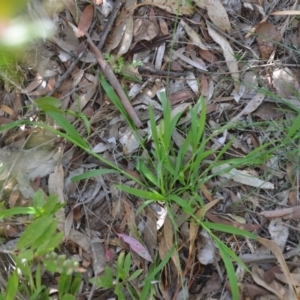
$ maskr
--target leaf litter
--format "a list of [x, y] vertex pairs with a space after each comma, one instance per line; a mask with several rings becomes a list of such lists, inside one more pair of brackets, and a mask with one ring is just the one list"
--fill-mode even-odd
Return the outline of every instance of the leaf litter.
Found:
[[[47, 0], [42, 3], [34, 0], [29, 13], [35, 21], [43, 17], [45, 26], [55, 27], [56, 31], [48, 40], [37, 41], [37, 47], [28, 47], [28, 56], [24, 72], [27, 81], [22, 86], [8, 74], [3, 77], [11, 83], [2, 84], [0, 118], [1, 126], [17, 120], [30, 119], [66, 130], [49, 119], [43, 120], [32, 104], [40, 97], [50, 95], [53, 107], [57, 98], [60, 109], [74, 111], [67, 118], [94, 151], [106, 159], [111, 165], [119, 167], [123, 173], [100, 174], [89, 179], [72, 182], [71, 178], [89, 171], [107, 168], [107, 164], [92, 158], [69, 142], [29, 125], [1, 131], [0, 163], [3, 169], [0, 175], [1, 193], [11, 207], [31, 203], [35, 190], [41, 188], [46, 194], [55, 193], [66, 207], [58, 211], [58, 230], [64, 232], [66, 252], [78, 257], [88, 279], [103, 274], [106, 266], [116, 261], [122, 250], [132, 254], [131, 270], [144, 269], [144, 276], [137, 281], [140, 286], [150, 273], [150, 266], [170, 255], [155, 283], [157, 296], [166, 299], [225, 299], [230, 299], [231, 286], [226, 280], [221, 246], [191, 217], [201, 207], [191, 206], [185, 211], [177, 205], [191, 201], [191, 196], [183, 193], [176, 204], [160, 201], [143, 207], [145, 200], [139, 197], [126, 195], [115, 188], [115, 183], [121, 183], [130, 188], [142, 189], [133, 179], [157, 182], [158, 178], [151, 177], [151, 170], [138, 168], [139, 161], [153, 156], [154, 136], [148, 109], [153, 108], [157, 131], [163, 132], [162, 117], [165, 108], [158, 92], [166, 90], [171, 104], [171, 120], [180, 114], [178, 125], [169, 137], [177, 150], [182, 149], [190, 128], [192, 113], [190, 109], [202, 94], [206, 108], [205, 136], [213, 135], [212, 140], [204, 142], [202, 151], [213, 151], [206, 158], [203, 166], [209, 179], [199, 188], [199, 195], [207, 203], [217, 203], [198, 217], [213, 223], [257, 233], [258, 240], [245, 239], [236, 234], [213, 229], [213, 233], [247, 264], [251, 261], [251, 273], [238, 273], [241, 299], [267, 298], [296, 299], [299, 284], [298, 253], [299, 211], [299, 161], [297, 149], [297, 116], [299, 108], [299, 56], [294, 47], [299, 36], [299, 19], [291, 17], [296, 11], [290, 10], [288, 1], [271, 4], [265, 1], [195, 1], [196, 7], [189, 1], [156, 1], [94, 1], [90, 2], [63, 0], [64, 6], [52, 7]], [[274, 165], [269, 157], [255, 167], [249, 160], [243, 165], [236, 165], [235, 160], [266, 144], [272, 150]], [[16, 224], [25, 224], [29, 219], [18, 217], [16, 223], [9, 227], [2, 225], [0, 232], [8, 245], [20, 229]], [[195, 150], [191, 142], [181, 164], [189, 160]], [[121, 105], [109, 98], [112, 90], [121, 100]], [[90, 292], [89, 299], [95, 291], [85, 282], [85, 289]], [[199, 118], [204, 107], [199, 106], [198, 113]], [[112, 88], [105, 84], [103, 73]], [[218, 165], [213, 160], [220, 154]], [[104, 292], [96, 291], [105, 300]], [[140, 140], [144, 141], [144, 148], [140, 148]], [[170, 160], [176, 163], [174, 153]], [[140, 129], [133, 132], [134, 125]], [[285, 147], [278, 147], [281, 141]]]

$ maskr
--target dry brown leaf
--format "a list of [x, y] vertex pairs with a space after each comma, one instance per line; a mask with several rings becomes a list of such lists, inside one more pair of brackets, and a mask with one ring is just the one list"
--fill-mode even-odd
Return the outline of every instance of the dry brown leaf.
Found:
[[187, 57], [188, 56], [183, 55], [184, 51], [185, 53], [185, 48], [180, 48], [175, 51], [172, 51], [172, 55], [174, 58], [174, 56], [179, 58], [183, 61], [199, 69], [200, 70], [207, 71], [207, 69], [203, 61], [196, 61]]
[[81, 11], [78, 6], [74, 0], [62, 0], [68, 9], [71, 13], [76, 23], [78, 23], [79, 20], [82, 12]]
[[272, 74], [273, 82], [273, 84], [277, 92], [278, 96], [280, 96], [284, 98], [287, 98], [295, 94], [295, 90], [297, 91], [299, 87], [298, 79], [295, 76], [295, 75], [291, 69], [287, 67], [279, 69], [275, 69]]
[[77, 33], [77, 37], [81, 37], [84, 36], [86, 31], [88, 31], [89, 28], [92, 22], [94, 14], [94, 7], [91, 3], [89, 6], [88, 4], [82, 13], [80, 18], [79, 21]]
[[209, 17], [213, 23], [215, 25], [220, 29], [223, 31], [231, 32], [231, 27], [229, 19], [226, 11], [223, 5], [220, 0], [213, 0], [215, 1], [207, 0], [200, 0], [202, 1], [197, 1], [196, 5], [201, 8], [203, 9], [207, 9], [207, 12]]
[[120, 47], [117, 54], [117, 58], [121, 56], [126, 53], [129, 49], [131, 45], [133, 36], [133, 27], [134, 23], [132, 15], [129, 15], [126, 21], [126, 28], [121, 42]]
[[155, 257], [155, 252], [157, 248], [157, 222], [156, 217], [152, 209], [149, 206], [145, 209], [147, 214], [147, 219], [145, 228], [144, 233], [144, 240], [145, 245], [149, 251], [151, 257]]
[[[230, 165], [226, 163], [222, 164], [222, 165], [212, 168], [212, 172], [213, 174], [217, 174], [221, 177], [238, 182], [242, 184], [259, 188], [272, 189], [274, 189], [274, 184], [270, 182], [267, 182], [258, 178], [258, 177], [253, 176], [246, 171], [240, 170], [235, 169], [237, 168], [230, 168], [229, 169]], [[226, 168], [228, 171], [225, 173]]]
[[289, 288], [288, 293], [284, 299], [296, 300], [297, 298], [293, 288], [293, 280], [290, 273], [289, 269], [284, 258], [281, 250], [277, 244], [273, 241], [272, 241], [258, 237], [258, 242], [262, 244], [263, 245], [275, 255], [279, 263], [284, 274], [288, 280]]
[[276, 43], [280, 42], [281, 38], [281, 34], [279, 30], [271, 23], [267, 22], [263, 22], [263, 23], [258, 24], [256, 28], [257, 40], [258, 45], [261, 56], [261, 58], [265, 59], [269, 59], [270, 56], [275, 49], [276, 47]]
[[189, 0], [183, 0], [179, 1], [173, 0], [146, 0], [141, 2], [144, 5], [152, 5], [156, 6], [173, 14], [180, 15], [189, 15], [193, 13], [193, 7]]
[[261, 228], [262, 225], [258, 224], [245, 224], [233, 221], [229, 221], [222, 218], [216, 215], [210, 214], [212, 213], [207, 212], [206, 215], [207, 218], [211, 221], [215, 223], [218, 223], [228, 225], [245, 230], [249, 231], [253, 231], [258, 229]]
[[[159, 254], [161, 259], [165, 258], [169, 251], [173, 248], [174, 244], [174, 239], [173, 241], [174, 235], [174, 228], [170, 219], [168, 215], [167, 215], [164, 222], [163, 235], [161, 242], [159, 246]], [[172, 256], [172, 260], [178, 270], [180, 270], [180, 262], [177, 251], [174, 251]], [[172, 210], [175, 214], [178, 209], [177, 205], [172, 205]]]
[[[61, 203], [65, 203], [63, 188], [64, 190], [64, 172], [63, 168], [61, 164], [60, 164], [54, 168], [54, 173], [50, 174], [49, 176], [49, 180], [48, 184], [49, 192], [50, 194], [54, 194], [58, 196], [58, 201]], [[55, 215], [58, 219], [59, 220], [57, 228], [65, 233], [65, 238], [69, 235], [71, 228], [72, 224], [68, 223], [69, 228], [64, 227], [66, 226], [65, 221], [66, 220], [64, 210], [62, 207], [61, 209], [57, 211]], [[66, 231], [67, 228], [67, 233]]]
[[116, 26], [114, 26], [114, 27], [111, 34], [110, 33], [109, 38], [106, 44], [108, 46], [106, 47], [105, 48], [105, 52], [108, 53], [116, 48], [117, 48], [121, 41], [126, 28], [127, 10], [123, 8], [117, 17], [117, 18], [115, 22]]
[[266, 283], [265, 279], [264, 278], [264, 271], [261, 269], [256, 265], [252, 268], [252, 277], [255, 282], [259, 285], [263, 287], [274, 294], [274, 295], [278, 296], [281, 300], [290, 299], [296, 300], [296, 298], [288, 298], [288, 291], [281, 285], [274, 281], [271, 283]]
[[207, 27], [208, 27], [208, 31], [213, 40], [221, 46], [225, 60], [232, 77], [233, 78], [236, 92], [239, 93], [239, 73], [238, 62], [237, 62], [235, 57], [234, 56], [234, 52], [229, 42], [222, 36], [217, 32], [208, 24]]
[[210, 63], [215, 63], [219, 61], [219, 60], [212, 52], [201, 49], [199, 51], [200, 56], [205, 60]]
[[202, 75], [200, 84], [201, 86], [201, 95], [205, 96], [206, 98], [209, 94], [209, 84], [206, 76], [204, 75]]
[[95, 276], [99, 275], [104, 269], [106, 266], [106, 260], [105, 249], [104, 245], [103, 240], [100, 239], [96, 237], [89, 240], [91, 246], [92, 258], [93, 265], [93, 269]]
[[283, 251], [285, 247], [289, 234], [289, 228], [283, 224], [281, 218], [277, 218], [271, 220], [268, 227], [269, 232], [272, 239], [280, 248]]
[[168, 35], [169, 33], [168, 25], [167, 24], [163, 18], [160, 17], [158, 18], [159, 22], [159, 26], [161, 31], [163, 35]]
[[140, 19], [136, 19], [134, 23], [134, 39], [136, 42], [139, 41], [145, 40], [149, 41], [156, 37], [159, 33], [159, 28], [156, 22], [150, 21], [151, 20], [146, 20], [143, 18], [138, 18]]
[[199, 35], [182, 19], [181, 19], [180, 23], [182, 27], [183, 27], [190, 39], [190, 43], [195, 45], [199, 47], [199, 48], [203, 50], [208, 51], [208, 49], [203, 43]]
[[281, 209], [266, 211], [261, 211], [263, 212], [259, 213], [267, 218], [276, 218], [281, 217], [285, 219], [289, 219], [298, 218], [300, 217], [300, 206], [295, 206], [293, 207], [285, 208]]
[[274, 105], [274, 103], [266, 102], [262, 103], [254, 113], [253, 111], [253, 115], [258, 117], [264, 120], [273, 120], [277, 119], [282, 116], [283, 116], [284, 112], [285, 111], [281, 110]]
[[243, 115], [247, 115], [250, 114], [258, 108], [264, 99], [265, 98], [265, 94], [258, 94], [253, 97], [242, 111], [237, 115], [231, 119], [229, 123], [233, 123], [239, 120]]
[[[299, 273], [295, 273], [295, 271], [292, 273], [291, 274], [291, 278], [293, 279], [293, 283], [297, 286], [299, 287], [300, 285], [300, 275]], [[287, 281], [289, 280], [285, 275], [280, 272], [276, 272], [278, 273], [275, 273], [275, 277], [280, 280], [280, 281], [286, 283], [286, 284], [290, 283]], [[299, 268], [298, 270], [295, 270], [298, 272], [299, 272]]]
[[172, 106], [180, 102], [185, 101], [191, 99], [194, 95], [192, 91], [188, 90], [183, 90], [185, 91], [180, 91], [173, 94], [169, 96], [169, 100], [170, 100]]
[[272, 15], [300, 15], [300, 11], [298, 10], [284, 10], [282, 11], [277, 11], [270, 14]]

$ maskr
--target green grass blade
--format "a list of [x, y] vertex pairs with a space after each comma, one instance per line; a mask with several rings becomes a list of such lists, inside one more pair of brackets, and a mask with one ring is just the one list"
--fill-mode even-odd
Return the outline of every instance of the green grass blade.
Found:
[[138, 197], [145, 199], [161, 201], [165, 201], [165, 197], [155, 191], [151, 192], [139, 189], [132, 188], [124, 185], [114, 185], [118, 188], [123, 191]]
[[73, 182], [82, 180], [87, 179], [101, 175], [109, 174], [114, 173], [119, 173], [115, 170], [111, 169], [98, 169], [96, 170], [92, 170], [82, 174], [75, 176], [72, 177], [71, 180]]
[[232, 299], [235, 300], [239, 300], [239, 289], [237, 279], [235, 274], [235, 270], [232, 262], [231, 261], [230, 256], [229, 256], [224, 248], [224, 244], [220, 241], [219, 240], [215, 240], [219, 249], [219, 250], [225, 266], [231, 289]]
[[35, 215], [38, 211], [35, 207], [13, 207], [15, 208], [7, 209], [6, 209], [0, 212], [0, 219], [6, 218], [9, 217], [16, 215], [23, 214]]
[[57, 124], [61, 126], [66, 133], [72, 140], [76, 142], [77, 145], [79, 145], [84, 148], [88, 148], [88, 145], [71, 124], [68, 120], [63, 117], [61, 113], [50, 111], [45, 111], [47, 115], [49, 115]]
[[152, 270], [152, 266], [148, 272], [148, 276], [145, 279], [143, 288], [142, 292], [140, 296], [140, 300], [148, 300], [149, 292], [149, 291], [151, 287], [151, 281], [154, 280], [155, 276], [161, 271], [168, 262], [172, 256], [173, 252], [174, 252], [174, 248], [172, 248], [167, 254], [157, 267], [156, 266], [155, 268], [153, 263], [153, 268]]
[[257, 240], [257, 236], [255, 234], [239, 228], [234, 227], [229, 225], [223, 224], [214, 223], [210, 222], [201, 222], [201, 224], [210, 229], [224, 232], [236, 235], [238, 235], [246, 237]]

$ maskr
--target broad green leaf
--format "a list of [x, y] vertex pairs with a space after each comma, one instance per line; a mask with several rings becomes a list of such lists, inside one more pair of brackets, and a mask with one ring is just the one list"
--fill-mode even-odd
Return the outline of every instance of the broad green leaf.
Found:
[[117, 262], [117, 282], [120, 278], [123, 282], [125, 280], [126, 276], [124, 269], [124, 265], [125, 253], [123, 251], [119, 254]]
[[142, 269], [138, 269], [140, 270], [136, 270], [133, 274], [132, 273], [128, 279], [128, 281], [130, 281], [140, 276], [143, 272], [143, 270]]
[[126, 256], [124, 262], [124, 271], [126, 275], [126, 278], [129, 274], [129, 273], [131, 266], [131, 258], [130, 251]]
[[[48, 96], [44, 97], [37, 99], [34, 101], [35, 103], [41, 110], [46, 111], [50, 108], [52, 107], [57, 109], [58, 108], [62, 106], [62, 102], [58, 99], [54, 97], [51, 97]], [[56, 109], [55, 111], [57, 111]], [[47, 109], [44, 109], [45, 108]]]
[[72, 182], [78, 181], [91, 178], [91, 177], [95, 177], [101, 175], [109, 174], [113, 173], [117, 173], [119, 172], [113, 169], [96, 169], [98, 170], [94, 170], [75, 176], [74, 175], [71, 179]]
[[36, 253], [37, 256], [40, 256], [45, 254], [56, 249], [60, 244], [62, 241], [64, 236], [64, 232], [60, 232], [56, 234], [47, 241], [37, 248]]
[[[44, 285], [42, 286], [41, 287], [36, 289], [34, 293], [30, 296], [29, 300], [37, 300], [35, 299], [41, 300], [45, 299], [45, 295], [41, 295], [41, 293], [45, 293], [43, 294], [47, 293], [46, 287]], [[48, 300], [48, 298], [46, 299]]]
[[45, 233], [53, 221], [53, 216], [51, 215], [45, 215], [35, 220], [26, 228], [16, 246], [16, 249], [19, 250], [24, 249], [30, 246], [39, 238]]
[[15, 297], [18, 290], [18, 277], [17, 270], [16, 270], [9, 276], [6, 288], [6, 300], [15, 300]]
[[78, 292], [82, 281], [82, 274], [78, 272], [76, 272], [75, 276], [72, 283], [70, 290], [70, 293], [74, 295]]
[[32, 261], [34, 257], [34, 254], [32, 249], [30, 249], [20, 252], [21, 253], [17, 256], [21, 259], [24, 259], [28, 261]]
[[43, 262], [46, 269], [51, 272], [57, 272], [58, 267], [56, 261], [50, 260], [44, 260], [44, 262]]
[[[54, 219], [52, 221], [47, 228], [47, 229], [44, 230], [43, 234], [35, 239], [30, 246], [31, 246], [32, 249], [36, 249], [38, 248], [45, 243], [49, 244], [48, 243], [51, 238], [52, 238], [55, 233], [57, 229], [57, 225], [58, 221]], [[53, 215], [52, 218], [54, 218]]]
[[141, 198], [147, 199], [160, 201], [164, 201], [165, 199], [165, 197], [160, 194], [156, 192], [150, 192], [133, 188], [123, 185], [116, 185], [116, 187], [123, 191]]
[[34, 207], [39, 209], [40, 208], [44, 205], [45, 202], [44, 195], [41, 189], [38, 189], [35, 193], [33, 197], [33, 203]]
[[112, 273], [112, 269], [109, 267], [105, 267], [105, 275], [96, 277], [90, 279], [90, 283], [95, 284], [99, 288], [111, 288], [114, 286]]
[[5, 218], [16, 215], [22, 214], [26, 214], [35, 215], [38, 211], [33, 207], [15, 207], [13, 208], [4, 210], [0, 212], [0, 219]]
[[58, 283], [58, 287], [59, 299], [61, 299], [63, 295], [67, 294], [69, 291], [71, 284], [72, 277], [73, 276], [62, 273], [59, 278]]
[[121, 283], [117, 283], [115, 287], [114, 292], [118, 297], [117, 299], [120, 300], [126, 300], [126, 299], [122, 290], [122, 285]]
[[49, 214], [53, 214], [59, 210], [61, 208], [65, 206], [65, 204], [63, 203], [58, 202], [58, 196], [56, 195], [50, 195], [46, 201], [43, 207], [42, 208], [43, 213]]
[[[127, 291], [130, 295], [130, 299], [139, 299], [138, 289], [137, 291], [137, 289], [132, 287], [130, 284], [131, 283], [126, 282], [125, 285]], [[148, 298], [151, 299], [153, 298]]]

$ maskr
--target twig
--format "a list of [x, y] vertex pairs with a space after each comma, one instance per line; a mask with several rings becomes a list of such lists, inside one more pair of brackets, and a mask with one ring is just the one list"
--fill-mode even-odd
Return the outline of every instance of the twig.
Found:
[[125, 109], [130, 117], [138, 128], [142, 126], [142, 124], [140, 120], [132, 106], [125, 93], [122, 87], [116, 77], [113, 71], [109, 65], [105, 60], [101, 52], [94, 43], [91, 38], [89, 34], [87, 32], [85, 33], [88, 42], [95, 55], [100, 66], [108, 80], [112, 86], [116, 91]]
[[80, 59], [85, 51], [83, 51], [75, 58], [74, 59], [70, 66], [67, 70], [62, 76], [58, 77], [58, 78], [52, 90], [48, 92], [47, 96], [52, 96], [56, 90], [60, 87], [63, 82], [72, 72], [75, 68]]
[[147, 72], [148, 72], [155, 75], [172, 77], [176, 77], [187, 76], [187, 73], [185, 72], [176, 72], [159, 70], [151, 67], [144, 66], [140, 66], [139, 65], [138, 70], [140, 74]]
[[99, 50], [103, 50], [102, 49], [112, 26], [122, 5], [122, 0], [117, 0], [115, 3], [115, 4], [111, 13], [103, 31], [102, 31], [98, 45]]
[[82, 89], [86, 88], [86, 86], [82, 86], [75, 88], [71, 91], [66, 94], [60, 98], [58, 99], [61, 101], [73, 94], [75, 92]]

